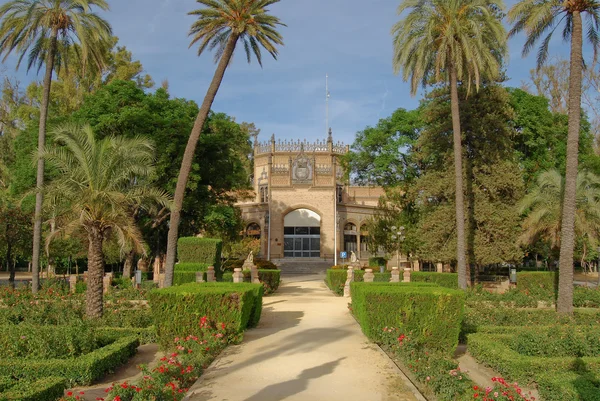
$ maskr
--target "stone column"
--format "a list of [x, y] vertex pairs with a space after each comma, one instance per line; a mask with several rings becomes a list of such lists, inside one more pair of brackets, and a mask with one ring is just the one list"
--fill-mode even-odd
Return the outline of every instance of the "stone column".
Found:
[[409, 283], [410, 281], [411, 283], [411, 270], [410, 268], [406, 268], [404, 269], [403, 278], [403, 282]]
[[236, 268], [234, 269], [233, 278], [233, 282], [236, 283], [243, 283], [243, 273], [241, 268]]
[[397, 283], [400, 282], [400, 275], [399, 268], [397, 267], [392, 267], [392, 269], [390, 281], [391, 282]]
[[204, 277], [204, 272], [202, 271], [198, 271], [200, 272], [196, 272], [196, 283], [204, 283], [204, 280], [203, 275]]
[[365, 283], [369, 283], [374, 281], [374, 277], [373, 270], [371, 269], [366, 269], [363, 278], [364, 276], [364, 281]]
[[215, 282], [216, 280], [214, 268], [214, 266], [209, 266], [207, 272], [207, 282]]
[[69, 278], [70, 293], [75, 293], [76, 291], [77, 277], [76, 275], [71, 275]]
[[260, 284], [259, 274], [258, 269], [256, 266], [252, 266], [254, 267], [250, 269], [251, 277], [251, 282], [255, 284]]
[[164, 288], [165, 276], [165, 274], [163, 273], [161, 274], [159, 274], [158, 280], [158, 284], [159, 288]]
[[438, 273], [442, 273], [443, 271], [443, 263], [439, 262], [437, 263], [436, 264], [436, 272]]
[[112, 273], [106, 273], [103, 278], [103, 293], [107, 293], [110, 290], [112, 281]]
[[350, 297], [350, 283], [354, 281], [354, 271], [352, 266], [350, 266], [347, 271], [347, 279], [345, 283], [344, 290], [344, 297]]

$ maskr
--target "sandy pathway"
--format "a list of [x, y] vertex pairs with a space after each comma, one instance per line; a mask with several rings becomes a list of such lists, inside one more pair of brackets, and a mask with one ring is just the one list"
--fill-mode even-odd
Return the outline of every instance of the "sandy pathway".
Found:
[[410, 390], [405, 378], [388, 359], [374, 345], [370, 344], [347, 309], [348, 299], [336, 297], [325, 287], [321, 276], [304, 276], [291, 280], [288, 276], [276, 295], [265, 298], [263, 314], [258, 328], [247, 331], [243, 344], [228, 347], [190, 391], [186, 400], [191, 401], [218, 400], [239, 401], [304, 400], [311, 401], [327, 400], [394, 401], [411, 401], [420, 400]]

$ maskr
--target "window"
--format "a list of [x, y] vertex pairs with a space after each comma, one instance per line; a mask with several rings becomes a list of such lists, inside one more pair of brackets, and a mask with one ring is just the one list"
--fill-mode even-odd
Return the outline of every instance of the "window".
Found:
[[260, 226], [256, 223], [250, 223], [246, 229], [246, 236], [255, 238], [260, 239], [261, 235], [261, 230]]
[[260, 198], [260, 202], [263, 203], [268, 203], [269, 201], [269, 197], [268, 186], [261, 186], [259, 189]]
[[343, 186], [337, 186], [337, 202], [339, 203], [343, 203]]

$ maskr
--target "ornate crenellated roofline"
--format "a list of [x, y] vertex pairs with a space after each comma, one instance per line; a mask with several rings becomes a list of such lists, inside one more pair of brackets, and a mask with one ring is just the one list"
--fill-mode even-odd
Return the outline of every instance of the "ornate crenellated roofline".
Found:
[[334, 143], [332, 139], [332, 134], [330, 130], [328, 139], [323, 141], [317, 140], [314, 142], [309, 142], [305, 140], [290, 141], [286, 140], [276, 140], [274, 133], [272, 136], [270, 141], [260, 142], [255, 140], [254, 145], [254, 155], [281, 153], [299, 153], [303, 152], [308, 153], [330, 153], [343, 155], [349, 152], [349, 146], [340, 141]]

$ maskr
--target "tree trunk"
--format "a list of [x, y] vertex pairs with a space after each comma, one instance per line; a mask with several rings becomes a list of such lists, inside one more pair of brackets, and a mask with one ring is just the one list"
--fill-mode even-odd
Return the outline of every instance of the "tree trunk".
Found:
[[15, 265], [13, 262], [11, 267], [12, 251], [12, 245], [10, 241], [10, 239], [7, 244], [7, 270], [10, 269], [9, 280], [9, 284], [13, 289], [15, 285]]
[[103, 287], [104, 265], [103, 253], [102, 249], [103, 243], [103, 233], [96, 227], [92, 227], [88, 233], [89, 244], [88, 253], [87, 292], [86, 290], [86, 314], [88, 318], [95, 319], [101, 318], [103, 314]]
[[451, 108], [453, 131], [455, 170], [455, 180], [456, 224], [457, 246], [457, 262], [458, 280], [459, 288], [463, 289], [467, 289], [467, 275], [465, 251], [465, 224], [463, 182], [462, 151], [459, 104], [457, 82], [457, 75], [454, 66], [450, 64], [450, 81], [451, 103]]
[[48, 114], [49, 101], [54, 63], [57, 46], [57, 38], [58, 32], [55, 28], [52, 33], [50, 50], [46, 61], [46, 70], [43, 85], [43, 90], [42, 101], [40, 109], [40, 117], [38, 137], [38, 152], [36, 184], [36, 196], [34, 220], [32, 261], [32, 292], [37, 294], [39, 287], [39, 271], [40, 259], [42, 220], [43, 191], [44, 181], [44, 159], [40, 156], [45, 146], [46, 127]]
[[132, 274], [132, 269], [134, 261], [135, 253], [132, 249], [127, 255], [124, 265], [123, 274], [123, 278], [130, 279]]
[[174, 268], [176, 257], [179, 224], [183, 201], [194, 155], [198, 140], [208, 115], [236, 46], [238, 35], [232, 33], [221, 57], [213, 78], [198, 114], [187, 144], [183, 158], [179, 174], [170, 219], [168, 237], [164, 287], [168, 287], [172, 285]]
[[575, 241], [574, 231], [576, 207], [576, 185], [578, 166], [578, 153], [580, 126], [581, 108], [582, 64], [582, 22], [580, 12], [575, 10], [572, 15], [572, 24], [569, 88], [568, 129], [566, 160], [565, 192], [563, 199], [563, 209], [561, 229], [561, 239], [559, 265], [559, 278], [557, 308], [557, 312], [561, 314], [572, 314], [573, 310], [574, 245]]

